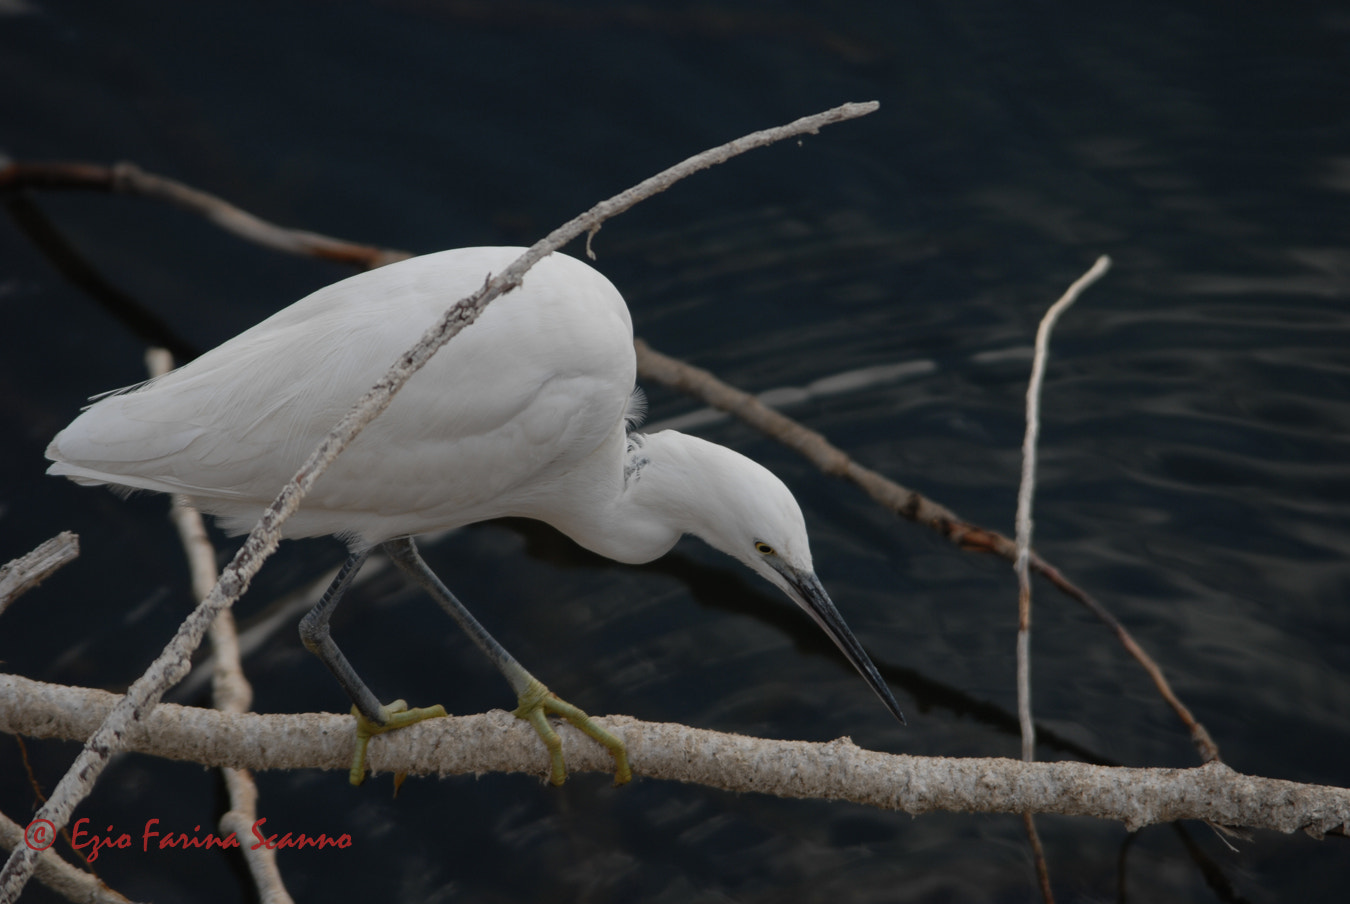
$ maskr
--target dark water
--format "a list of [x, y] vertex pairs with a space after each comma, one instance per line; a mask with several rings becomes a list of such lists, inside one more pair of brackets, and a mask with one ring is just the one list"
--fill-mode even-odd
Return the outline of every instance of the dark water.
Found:
[[[1156, 657], [1237, 770], [1303, 781], [1350, 785], [1350, 249], [1350, 16], [1335, 4], [1009, 3], [89, 3], [0, 1], [0, 147], [17, 159], [132, 160], [284, 224], [411, 250], [531, 241], [591, 204], [701, 148], [849, 100], [880, 99], [880, 113], [704, 173], [604, 227], [598, 264], [628, 297], [640, 336], [751, 391], [799, 385], [857, 368], [910, 363], [898, 378], [789, 409], [862, 462], [992, 528], [1012, 530], [1029, 347], [1041, 312], [1102, 252], [1116, 268], [1061, 321], [1047, 380], [1036, 527], [1040, 551], [1109, 606]], [[430, 545], [428, 560], [535, 673], [584, 708], [774, 737], [826, 740], [846, 733], [866, 747], [919, 754], [1016, 755], [1018, 740], [963, 699], [1013, 710], [1015, 585], [1005, 563], [960, 552], [743, 427], [722, 421], [699, 431], [765, 461], [793, 487], [808, 517], [818, 572], [912, 716], [902, 730], [803, 616], [719, 555], [692, 541], [650, 568], [613, 567], [545, 530], [487, 524]], [[646, 781], [615, 791], [603, 776], [580, 775], [559, 791], [522, 776], [412, 781], [392, 800], [386, 779], [354, 792], [337, 773], [263, 774], [260, 810], [275, 827], [353, 834], [351, 850], [283, 854], [281, 868], [296, 899], [681, 901], [1023, 901], [1037, 898], [1020, 820], [1010, 817], [887, 814], [847, 805], [784, 801]], [[20, 554], [63, 528], [82, 535], [82, 558], [4, 614], [0, 650], [6, 669], [43, 680], [121, 689], [159, 652], [189, 604], [186, 570], [160, 498], [125, 500], [44, 477], [43, 447], [89, 394], [142, 379], [141, 342], [61, 278], [6, 218], [0, 231], [0, 560]], [[48, 192], [36, 202], [106, 276], [205, 348], [347, 271], [257, 250], [153, 202]], [[1172, 901], [1324, 899], [1345, 886], [1347, 844], [1260, 832], [1230, 848], [1203, 825], [1149, 828], [1132, 839], [1116, 824], [1044, 817], [1040, 824], [1060, 900], [1117, 900]], [[1042, 585], [1033, 644], [1037, 717], [1059, 734], [1123, 764], [1189, 766], [1197, 760], [1176, 720], [1103, 628]], [[431, 604], [383, 574], [339, 617], [335, 631], [376, 691], [469, 713], [511, 704], [499, 678]], [[78, 813], [100, 827], [211, 828], [224, 800], [216, 777], [196, 766], [122, 757]], [[216, 854], [105, 852], [99, 874], [134, 900], [250, 900], [238, 862]], [[245, 662], [262, 712], [346, 709], [343, 698], [286, 623]], [[340, 560], [336, 542], [287, 544], [236, 610], [245, 624]], [[14, 742], [0, 738], [0, 810], [24, 823], [33, 803]], [[74, 754], [73, 744], [29, 743], [37, 778], [50, 790]], [[696, 404], [649, 386], [654, 421], [690, 412]], [[1222, 879], [1207, 878], [1190, 851], [1211, 860]]]

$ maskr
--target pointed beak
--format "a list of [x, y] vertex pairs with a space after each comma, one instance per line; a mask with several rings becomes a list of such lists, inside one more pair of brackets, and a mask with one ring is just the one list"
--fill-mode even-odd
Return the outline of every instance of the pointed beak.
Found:
[[787, 581], [796, 600], [835, 643], [888, 709], [904, 725], [906, 721], [896, 701], [863, 648], [845, 622], [814, 573], [800, 571], [785, 565], [778, 569]]

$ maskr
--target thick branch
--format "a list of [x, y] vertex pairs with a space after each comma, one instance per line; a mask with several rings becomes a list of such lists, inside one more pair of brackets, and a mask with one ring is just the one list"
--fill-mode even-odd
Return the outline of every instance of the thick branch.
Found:
[[[1350, 831], [1350, 790], [1241, 775], [1219, 762], [1188, 769], [1135, 769], [1068, 762], [1027, 764], [1013, 759], [912, 757], [861, 750], [845, 737], [828, 743], [767, 740], [615, 716], [596, 720], [626, 741], [635, 774], [741, 792], [756, 792], [783, 797], [845, 800], [872, 807], [918, 814], [934, 811], [1054, 814], [1116, 820], [1131, 829], [1185, 818], [1286, 832], [1302, 829], [1314, 835]], [[257, 715], [161, 704], [147, 719], [128, 728], [126, 749], [208, 765], [255, 769], [316, 768], [347, 772], [353, 751], [353, 718], [332, 714]], [[503, 710], [478, 715], [432, 719], [370, 741], [370, 765], [377, 771], [448, 775], [514, 772], [545, 776], [549, 758], [531, 727]], [[119, 698], [103, 691], [51, 685], [12, 675], [0, 675], [0, 732], [80, 740], [96, 729]], [[559, 726], [569, 771], [611, 773], [609, 753], [565, 723]]]

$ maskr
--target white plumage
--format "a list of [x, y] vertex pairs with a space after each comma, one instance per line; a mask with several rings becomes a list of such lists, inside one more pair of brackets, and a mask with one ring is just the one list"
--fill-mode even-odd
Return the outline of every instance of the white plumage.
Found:
[[[285, 527], [287, 537], [345, 534], [367, 544], [504, 515], [536, 516], [526, 509], [538, 483], [570, 469], [620, 431], [635, 371], [628, 310], [615, 288], [597, 272], [572, 258], [554, 254], [526, 276], [523, 289], [489, 306], [480, 319], [415, 375], [386, 411], [342, 454]], [[174, 372], [95, 403], [52, 441], [50, 473], [90, 482], [188, 494], [235, 531], [246, 530], [338, 419], [448, 307], [519, 256], [515, 248], [458, 250], [429, 255], [351, 277], [314, 293]]]
[[[648, 436], [627, 432], [625, 418], [634, 394], [635, 363], [630, 315], [622, 297], [606, 278], [579, 260], [553, 253], [528, 272], [520, 288], [494, 302], [428, 363], [322, 476], [283, 529], [288, 538], [339, 534], [361, 558], [375, 545], [497, 517], [518, 516], [546, 521], [594, 552], [622, 562], [645, 562], [664, 554], [685, 532], [697, 535], [779, 586], [825, 629], [898, 718], [899, 708], [814, 575], [804, 521], [792, 493], [767, 470], [729, 449], [669, 430]], [[518, 257], [523, 248], [469, 248], [432, 254], [366, 272], [321, 289], [170, 374], [95, 402], [50, 443], [50, 472], [82, 483], [184, 493], [234, 532], [247, 530], [337, 420], [447, 308]]]

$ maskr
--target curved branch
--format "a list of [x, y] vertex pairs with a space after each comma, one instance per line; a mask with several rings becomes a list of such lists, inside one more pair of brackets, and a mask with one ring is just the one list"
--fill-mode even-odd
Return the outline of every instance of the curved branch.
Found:
[[[781, 797], [845, 800], [877, 808], [919, 814], [934, 811], [1009, 813], [1035, 812], [1121, 821], [1129, 830], [1181, 819], [1202, 819], [1218, 824], [1320, 835], [1350, 832], [1350, 790], [1243, 775], [1218, 762], [1186, 769], [1104, 767], [1075, 762], [1029, 763], [1003, 758], [950, 758], [895, 755], [861, 749], [845, 737], [826, 743], [768, 740], [610, 715], [596, 720], [626, 741], [634, 774], [740, 792], [757, 792]], [[254, 769], [315, 768], [346, 772], [354, 745], [354, 719], [334, 714], [258, 715], [162, 704], [144, 720], [128, 727], [125, 749], [207, 765]], [[531, 727], [502, 710], [482, 714], [432, 719], [371, 740], [370, 764], [376, 771], [447, 775], [513, 772], [545, 777], [549, 760]], [[46, 684], [13, 675], [0, 675], [0, 732], [80, 740], [95, 731], [120, 697], [103, 691]], [[559, 726], [570, 771], [610, 773], [613, 765], [606, 751], [565, 723]]]

